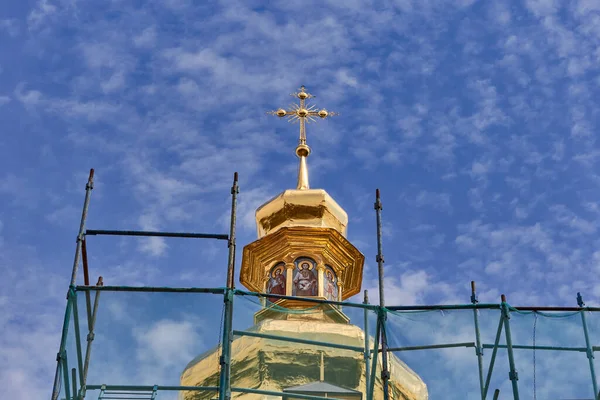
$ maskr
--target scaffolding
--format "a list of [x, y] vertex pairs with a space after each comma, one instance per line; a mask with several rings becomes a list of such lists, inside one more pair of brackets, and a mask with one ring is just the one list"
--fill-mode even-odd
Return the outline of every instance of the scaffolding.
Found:
[[[232, 386], [232, 374], [235, 370], [232, 360], [234, 338], [251, 337], [286, 343], [298, 343], [322, 349], [335, 349], [355, 354], [361, 361], [366, 383], [364, 396], [367, 400], [401, 398], [390, 390], [390, 360], [398, 354], [425, 382], [433, 399], [446, 392], [445, 398], [499, 399], [500, 389], [506, 398], [520, 399], [530, 396], [544, 398], [585, 398], [600, 400], [594, 354], [600, 347], [593, 345], [592, 338], [600, 332], [600, 308], [586, 307], [579, 292], [576, 297], [577, 307], [522, 307], [510, 305], [503, 294], [498, 304], [482, 304], [478, 300], [475, 282], [471, 282], [470, 303], [450, 305], [391, 306], [385, 304], [381, 220], [382, 203], [377, 189], [375, 204], [377, 232], [377, 260], [379, 279], [379, 305], [369, 304], [367, 290], [362, 303], [332, 301], [312, 298], [302, 299], [308, 303], [332, 305], [346, 313], [364, 332], [364, 344], [331, 342], [297, 335], [274, 335], [234, 328], [249, 324], [247, 316], [266, 307], [267, 299], [295, 299], [289, 296], [251, 292], [235, 288], [236, 215], [239, 175], [233, 175], [229, 234], [104, 230], [86, 229], [86, 221], [94, 179], [93, 168], [87, 182], [72, 271], [51, 399], [83, 400], [86, 396], [101, 399], [157, 399], [179, 393], [196, 393], [203, 398], [231, 399], [234, 394], [252, 394], [285, 398], [290, 393], [245, 387]], [[103, 323], [98, 322], [101, 296], [107, 309], [118, 302], [133, 303], [143, 295], [141, 302], [144, 308], [170, 315], [176, 307], [192, 316], [197, 308], [221, 310], [217, 346], [219, 372], [214, 384], [202, 386], [181, 386], [171, 381], [146, 384], [124, 384], [116, 381], [123, 378], [122, 371], [132, 368], [126, 354], [129, 350], [118, 343], [123, 334], [105, 314]], [[101, 276], [95, 285], [90, 284], [86, 239], [97, 235], [187, 238], [227, 241], [228, 255], [226, 286], [217, 288], [105, 286]], [[322, 400], [328, 398], [294, 392], [293, 399]], [[112, 366], [109, 354], [118, 354], [124, 366]], [[168, 363], [170, 369], [179, 368], [163, 355], [159, 355], [158, 361]], [[84, 285], [75, 284], [80, 265], [83, 271]], [[450, 376], [434, 375], [436, 367]], [[523, 376], [521, 380], [516, 369], [520, 363]], [[506, 375], [497, 373], [500, 363], [504, 369]], [[523, 362], [527, 355], [532, 357], [532, 364]], [[92, 350], [98, 367], [94, 369]], [[375, 332], [373, 336], [368, 335], [372, 326]], [[377, 394], [376, 386], [381, 386], [382, 392]], [[147, 332], [137, 332], [144, 339]], [[463, 377], [456, 371], [466, 371]], [[81, 329], [87, 326], [87, 334]], [[470, 349], [467, 357], [464, 349]]]

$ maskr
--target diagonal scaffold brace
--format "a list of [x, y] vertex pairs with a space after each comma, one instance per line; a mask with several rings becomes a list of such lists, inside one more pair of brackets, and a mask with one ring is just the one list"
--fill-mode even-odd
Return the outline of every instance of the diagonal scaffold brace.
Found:
[[[93, 187], [94, 169], [90, 169], [87, 183], [85, 189], [86, 191], [79, 230], [76, 240], [76, 249], [67, 299], [68, 303], [62, 333], [61, 344], [57, 358], [57, 364], [53, 386], [51, 400], [57, 400], [60, 392], [60, 386], [61, 378], [60, 373], [63, 362], [62, 361], [66, 356], [65, 348], [69, 322], [71, 315], [73, 298], [76, 281], [77, 273], [81, 256], [82, 243], [84, 238], [85, 227], [91, 194]], [[68, 374], [67, 372], [64, 384], [68, 386]], [[71, 388], [65, 388], [65, 391], [69, 391]]]

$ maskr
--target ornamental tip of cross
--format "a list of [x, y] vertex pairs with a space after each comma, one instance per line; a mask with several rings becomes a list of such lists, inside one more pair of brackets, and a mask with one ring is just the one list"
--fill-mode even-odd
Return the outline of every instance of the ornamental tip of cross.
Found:
[[304, 100], [308, 98], [316, 97], [307, 92], [306, 93], [306, 89], [304, 85], [302, 85], [297, 93], [292, 93], [291, 96], [296, 97], [302, 100]]
[[318, 110], [315, 105], [306, 104], [306, 100], [315, 96], [307, 92], [303, 84], [297, 93], [290, 94], [299, 99], [299, 104], [292, 104], [289, 109], [280, 108], [275, 111], [271, 111], [266, 114], [275, 115], [281, 118], [287, 117], [289, 122], [299, 122], [300, 126], [299, 144], [296, 150], [296, 155], [300, 158], [300, 162], [298, 182], [298, 189], [308, 189], [308, 172], [306, 164], [306, 158], [310, 153], [310, 149], [306, 143], [306, 123], [315, 122], [317, 118], [324, 119], [331, 116], [339, 115], [338, 113], [332, 112], [325, 109]]

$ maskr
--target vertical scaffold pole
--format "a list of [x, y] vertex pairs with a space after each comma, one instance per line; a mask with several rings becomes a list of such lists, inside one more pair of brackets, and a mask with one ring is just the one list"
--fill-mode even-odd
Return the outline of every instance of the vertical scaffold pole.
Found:
[[232, 197], [231, 212], [230, 228], [228, 245], [229, 249], [227, 277], [227, 286], [224, 297], [225, 308], [224, 313], [223, 341], [222, 354], [220, 360], [221, 371], [220, 375], [219, 394], [219, 400], [229, 400], [231, 397], [231, 353], [232, 333], [233, 303], [235, 268], [235, 255], [236, 247], [235, 236], [236, 220], [237, 194], [239, 193], [238, 180], [238, 173], [235, 171], [233, 183], [231, 190]]
[[[364, 350], [365, 372], [365, 379], [366, 383], [365, 387], [369, 389], [370, 369], [370, 358], [369, 335], [369, 330], [368, 317], [369, 311], [366, 307], [364, 310]], [[363, 304], [368, 305], [369, 303], [368, 294], [368, 290], [364, 290], [364, 300]]]
[[79, 383], [83, 382], [83, 360], [81, 344], [81, 336], [79, 323], [78, 302], [78, 298], [77, 293], [75, 290], [72, 303], [73, 309], [73, 316], [75, 339], [76, 345], [77, 359], [77, 363], [79, 371]]
[[512, 341], [510, 325], [510, 312], [509, 307], [504, 294], [501, 295], [502, 305], [502, 312], [504, 323], [506, 341], [509, 364], [510, 369], [509, 374], [509, 379], [511, 380], [513, 392], [513, 396], [514, 400], [519, 400], [518, 381], [518, 374], [515, 367], [514, 353], [513, 352]]
[[374, 390], [376, 378], [377, 364], [378, 357], [379, 351], [379, 344], [381, 325], [378, 318], [377, 320], [376, 329], [374, 337], [374, 343], [372, 355], [371, 368], [371, 374], [369, 380], [369, 384], [367, 392], [367, 400], [373, 400], [374, 396]]
[[77, 375], [76, 368], [72, 368], [71, 372], [72, 372], [71, 376], [73, 392], [73, 400], [77, 400], [78, 399], [77, 392]]
[[91, 193], [93, 187], [94, 169], [90, 169], [88, 180], [85, 187], [86, 191], [78, 235], [76, 241], [76, 249], [70, 283], [70, 288], [67, 297], [68, 302], [67, 306], [67, 310], [65, 314], [65, 325], [63, 328], [63, 336], [61, 339], [61, 350], [57, 359], [57, 367], [55, 373], [53, 392], [51, 398], [52, 400], [56, 400], [59, 395], [57, 388], [60, 381], [60, 358], [64, 348], [63, 342], [66, 341], [66, 337], [68, 329], [68, 319], [70, 318], [71, 306], [69, 299], [72, 290], [75, 286], [78, 266], [81, 252], [81, 243], [84, 236], [85, 228]]
[[[598, 391], [597, 379], [596, 376], [594, 362], [594, 355], [592, 346], [590, 341], [588, 328], [585, 313], [583, 309], [580, 311], [584, 333], [586, 344], [586, 350], [587, 356], [589, 363], [594, 393], [596, 399], [600, 398], [600, 395]], [[584, 308], [585, 304], [579, 291], [577, 294], [577, 303], [580, 308]]]
[[[475, 349], [478, 360], [478, 368], [480, 388], [481, 396], [482, 400], [485, 400], [484, 390], [483, 369], [483, 350], [481, 344], [480, 332], [479, 325], [478, 315], [478, 311], [475, 307], [473, 310], [476, 341], [476, 349]], [[475, 281], [471, 281], [471, 303], [475, 305], [478, 301], [476, 290]]]
[[376, 212], [377, 234], [377, 255], [376, 260], [378, 265], [380, 308], [378, 315], [378, 323], [381, 327], [380, 331], [381, 335], [382, 370], [381, 374], [383, 390], [384, 400], [389, 400], [389, 387], [388, 387], [390, 375], [388, 368], [387, 339], [385, 324], [387, 319], [387, 315], [385, 310], [384, 291], [384, 259], [382, 251], [382, 231], [381, 216], [382, 206], [379, 189], [376, 189], [376, 200], [374, 206]]
[[[91, 349], [92, 343], [95, 337], [95, 327], [96, 319], [99, 303], [100, 291], [95, 291], [93, 310], [91, 314], [91, 320], [88, 320], [88, 334], [86, 338], [87, 343], [83, 368], [83, 377], [81, 381], [81, 397], [84, 398], [85, 394], [87, 381], [87, 377], [91, 355]], [[103, 278], [100, 276], [95, 286], [103, 286]]]

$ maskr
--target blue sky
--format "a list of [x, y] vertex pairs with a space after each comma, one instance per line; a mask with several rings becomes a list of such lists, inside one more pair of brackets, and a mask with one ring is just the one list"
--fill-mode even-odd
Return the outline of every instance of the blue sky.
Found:
[[[343, 115], [308, 126], [310, 186], [325, 189], [349, 212], [349, 238], [367, 256], [364, 284], [376, 301], [374, 190], [382, 189], [387, 304], [468, 303], [470, 279], [477, 281], [482, 302], [497, 302], [503, 292], [512, 304], [576, 305], [575, 294], [581, 290], [588, 305], [600, 304], [598, 223], [600, 213], [597, 139], [600, 41], [600, 3], [590, 0], [564, 2], [545, 0], [491, 2], [468, 0], [324, 1], [282, 2], [240, 1], [194, 2], [190, 0], [142, 1], [8, 0], [0, 7], [0, 272], [0, 382], [9, 398], [38, 398], [49, 393], [88, 168], [97, 169], [87, 227], [98, 229], [152, 229], [226, 233], [232, 172], [240, 172], [239, 248], [255, 239], [254, 209], [272, 196], [295, 185], [297, 128], [264, 113], [292, 102], [288, 95], [304, 84], [316, 98], [314, 103]], [[225, 279], [226, 247], [220, 242], [94, 238], [90, 242], [90, 266], [94, 279], [101, 274], [107, 284], [196, 286], [223, 286]]]

